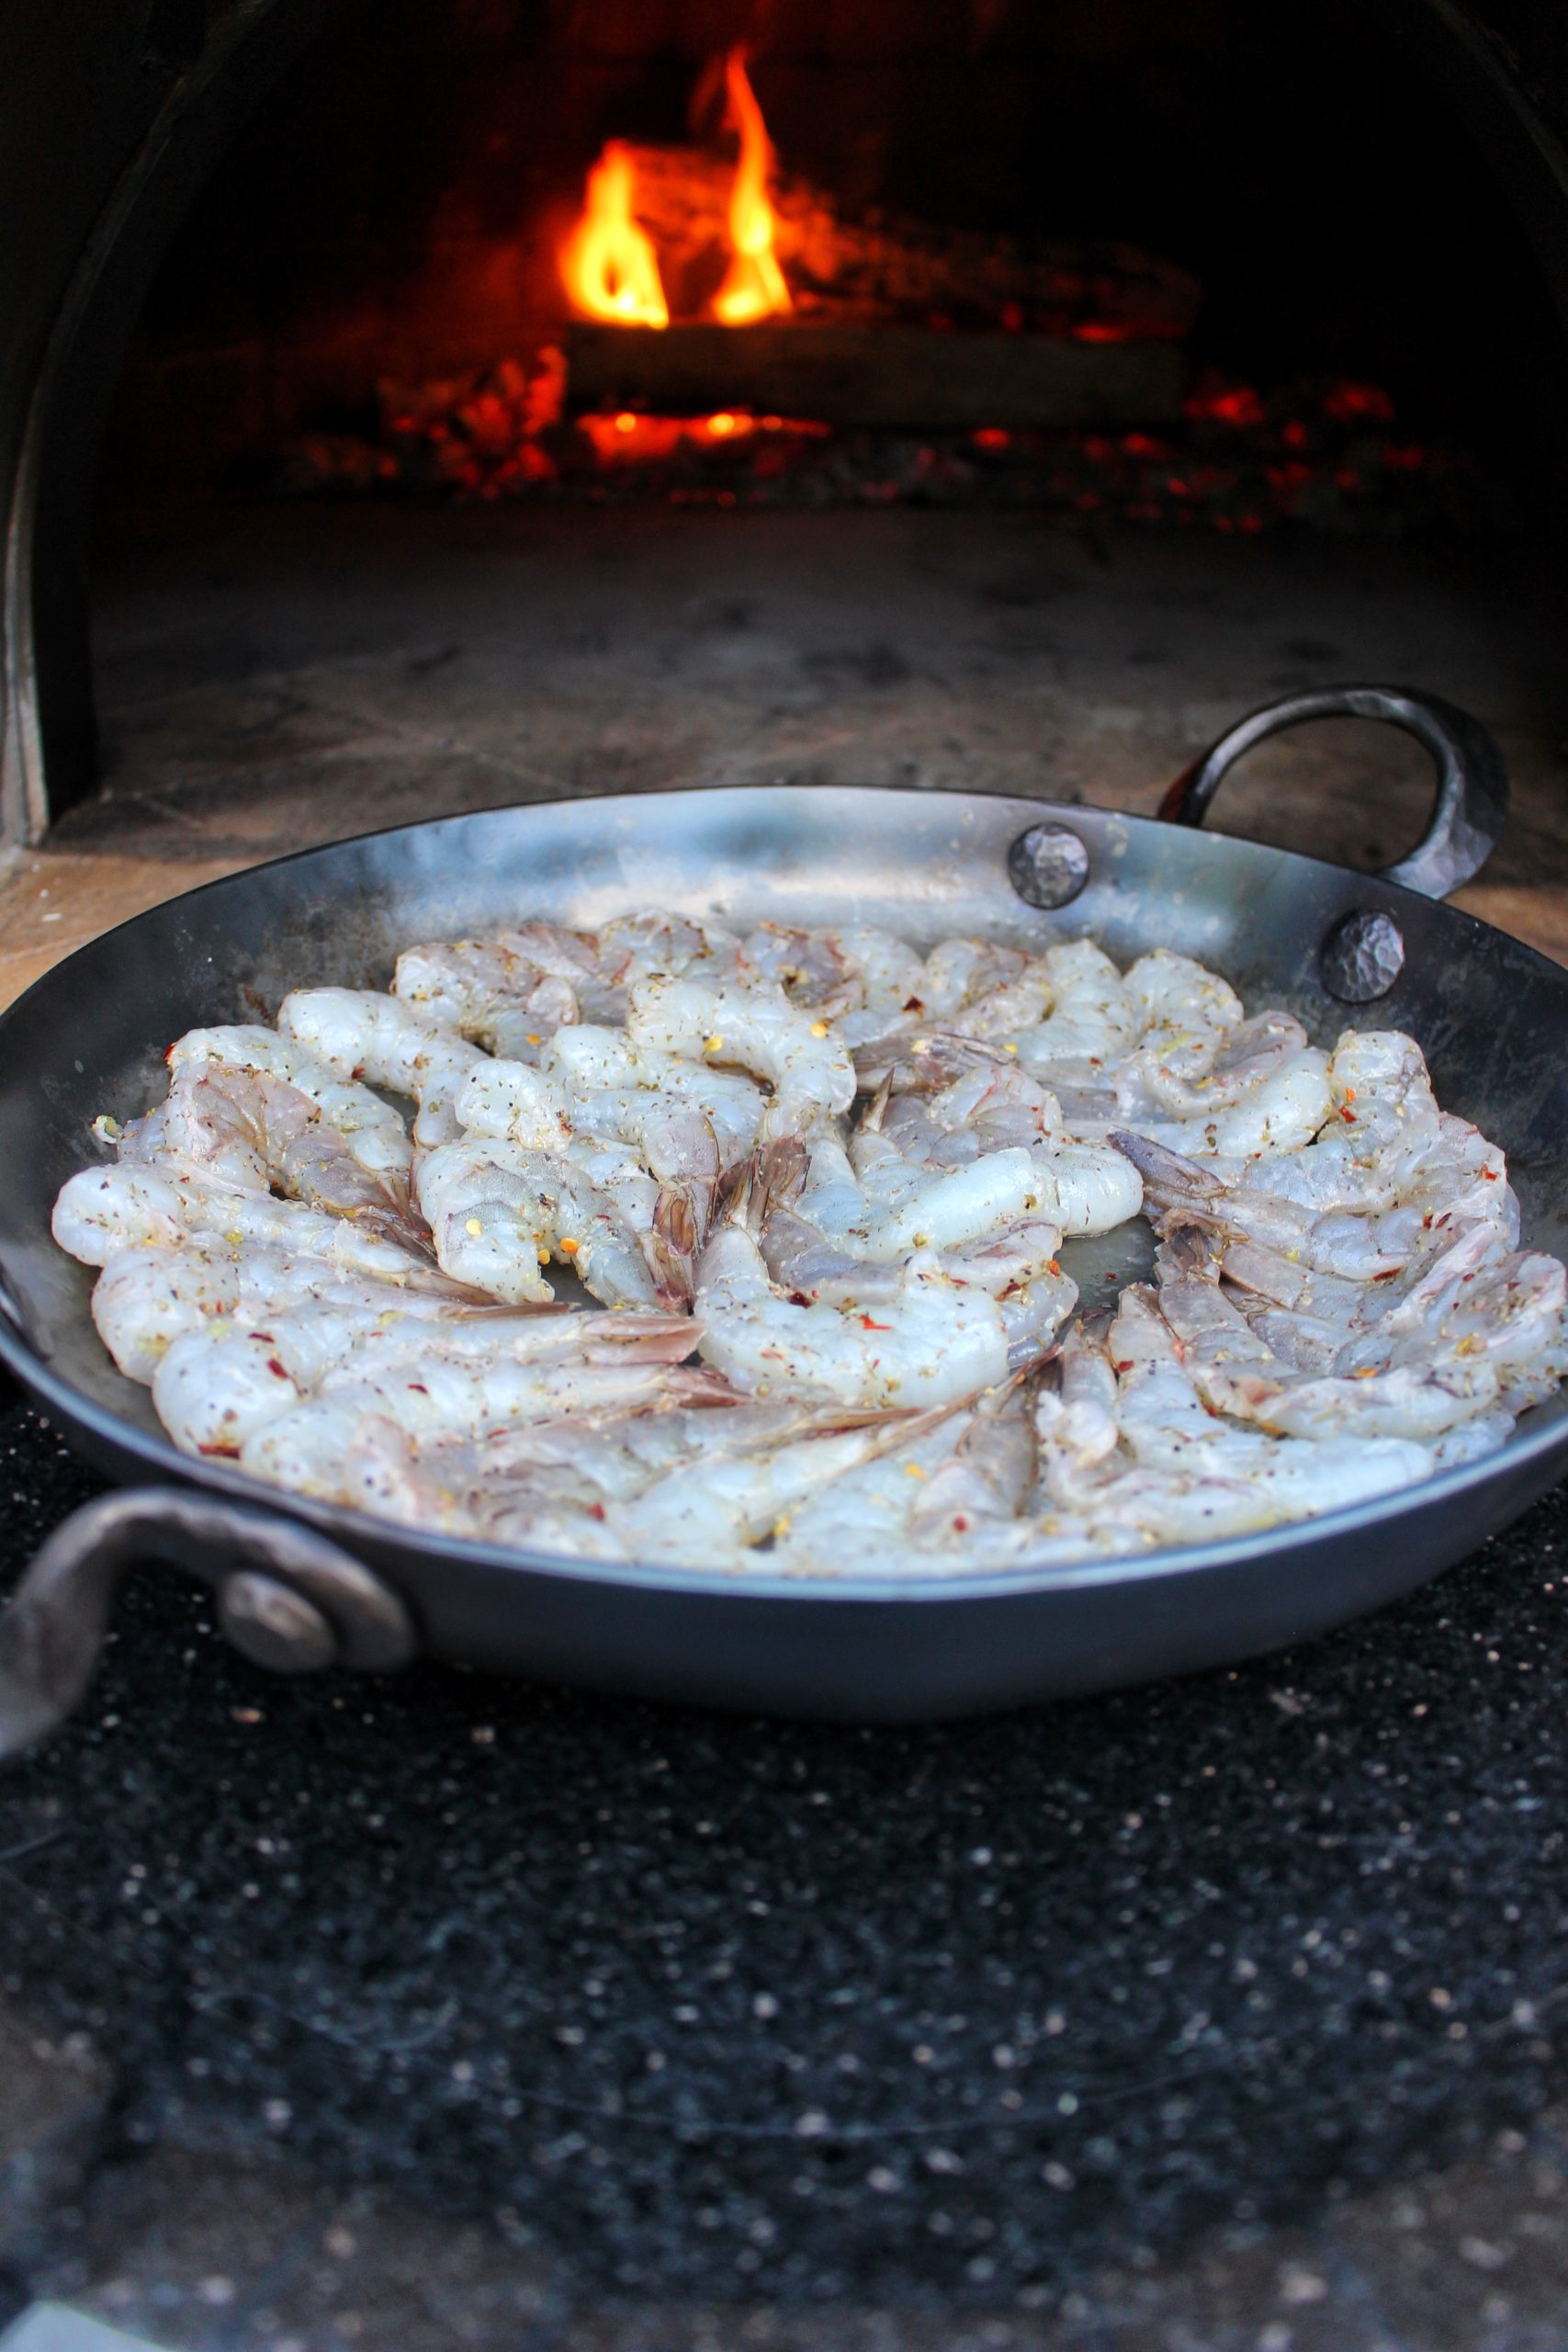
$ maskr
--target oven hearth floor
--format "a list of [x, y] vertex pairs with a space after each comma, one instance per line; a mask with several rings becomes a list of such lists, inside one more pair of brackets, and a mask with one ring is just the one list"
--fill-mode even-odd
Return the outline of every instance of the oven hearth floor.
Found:
[[[1461, 904], [1568, 961], [1568, 693], [1560, 672], [1561, 601], [1511, 549], [1472, 543], [1441, 549], [1279, 534], [1248, 542], [1152, 534], [1094, 539], [1025, 517], [910, 513], [750, 514], [237, 506], [110, 526], [96, 572], [96, 652], [106, 759], [103, 789], [0, 876], [0, 1002], [86, 937], [172, 893], [262, 858], [373, 827], [527, 798], [719, 781], [877, 782], [993, 789], [1151, 811], [1169, 777], [1232, 718], [1270, 695], [1357, 678], [1425, 685], [1476, 710], [1503, 738], [1517, 796], [1509, 837]], [[1349, 724], [1310, 729], [1256, 755], [1215, 811], [1224, 826], [1364, 866], [1395, 857], [1421, 830], [1429, 792], [1424, 755], [1392, 730]]]

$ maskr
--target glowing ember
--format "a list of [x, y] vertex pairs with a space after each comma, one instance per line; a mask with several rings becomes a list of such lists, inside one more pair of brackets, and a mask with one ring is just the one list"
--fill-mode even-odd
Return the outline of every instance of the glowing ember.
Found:
[[588, 177], [584, 212], [561, 253], [562, 277], [574, 306], [590, 317], [628, 325], [664, 328], [670, 322], [655, 247], [634, 218], [635, 168], [630, 151], [620, 141], [608, 143]]
[[775, 220], [768, 189], [773, 153], [760, 107], [746, 74], [743, 49], [731, 50], [725, 64], [728, 119], [739, 132], [740, 147], [728, 215], [732, 256], [728, 273], [714, 300], [714, 315], [724, 324], [739, 325], [792, 310], [792, 301], [774, 250]]

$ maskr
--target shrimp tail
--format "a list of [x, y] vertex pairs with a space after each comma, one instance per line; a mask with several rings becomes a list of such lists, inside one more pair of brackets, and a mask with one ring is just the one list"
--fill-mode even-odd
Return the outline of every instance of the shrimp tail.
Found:
[[860, 1131], [879, 1133], [883, 1130], [884, 1120], [893, 1094], [893, 1071], [886, 1070], [876, 1087], [860, 1123]]
[[693, 1352], [703, 1335], [703, 1326], [687, 1312], [619, 1309], [604, 1313], [576, 1310], [583, 1360], [624, 1362], [628, 1356], [646, 1362], [677, 1364]]
[[762, 1208], [760, 1155], [755, 1152], [736, 1161], [724, 1171], [716, 1189], [713, 1223], [714, 1230], [722, 1225], [733, 1225], [749, 1233], [755, 1233], [761, 1226]]
[[642, 1239], [660, 1304], [670, 1307], [689, 1306], [694, 1294], [695, 1261], [705, 1237], [705, 1218], [701, 1220], [690, 1189], [679, 1183], [662, 1187], [654, 1206], [651, 1227]]
[[1193, 1194], [1211, 1200], [1227, 1189], [1220, 1180], [1195, 1162], [1141, 1135], [1115, 1129], [1105, 1139], [1133, 1163], [1145, 1182], [1157, 1193], [1179, 1198]]
[[755, 1157], [759, 1216], [764, 1219], [772, 1208], [786, 1206], [797, 1198], [805, 1183], [809, 1163], [807, 1146], [799, 1136], [790, 1135], [765, 1144]]

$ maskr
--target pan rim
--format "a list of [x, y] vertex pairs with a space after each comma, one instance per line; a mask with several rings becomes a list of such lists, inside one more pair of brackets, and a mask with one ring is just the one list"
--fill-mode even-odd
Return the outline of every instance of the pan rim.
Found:
[[881, 780], [809, 784], [781, 779], [737, 783], [713, 779], [694, 784], [651, 786], [623, 793], [557, 793], [341, 835], [236, 867], [157, 901], [82, 942], [39, 976], [0, 1012], [0, 1048], [9, 1026], [38, 991], [77, 961], [143, 921], [244, 880], [279, 872], [311, 859], [384, 842], [500, 819], [535, 808], [595, 808], [630, 810], [653, 800], [743, 796], [762, 800], [863, 793], [923, 804], [974, 801], [1049, 815], [1068, 823], [1127, 825], [1145, 831], [1209, 840], [1283, 866], [1298, 866], [1387, 895], [1393, 901], [1434, 910], [1483, 935], [1505, 941], [1511, 951], [1529, 957], [1545, 978], [1568, 987], [1568, 970], [1524, 941], [1444, 899], [1433, 898], [1374, 871], [1365, 871], [1212, 827], [1179, 825], [1154, 815], [1096, 804], [938, 783], [927, 786]]
[[[1562, 1418], [1514, 1433], [1495, 1453], [1364, 1502], [1204, 1544], [1172, 1546], [1054, 1567], [941, 1571], [918, 1576], [786, 1577], [758, 1569], [652, 1566], [535, 1553], [422, 1530], [268, 1485], [233, 1467], [185, 1455], [161, 1432], [146, 1431], [57, 1374], [6, 1314], [0, 1310], [0, 1358], [45, 1409], [90, 1432], [107, 1450], [133, 1456], [152, 1476], [211, 1492], [243, 1505], [302, 1520], [355, 1549], [372, 1544], [456, 1566], [686, 1596], [722, 1594], [743, 1600], [847, 1604], [947, 1603], [1164, 1584], [1168, 1579], [1257, 1565], [1260, 1570], [1321, 1539], [1371, 1532], [1428, 1503], [1442, 1503], [1562, 1448], [1568, 1438]], [[359, 846], [498, 820], [538, 808], [636, 809], [651, 800], [734, 796], [775, 802], [787, 797], [872, 793], [921, 803], [977, 802], [1061, 818], [1067, 823], [1111, 824], [1166, 833], [1173, 828], [1155, 815], [983, 788], [889, 782], [819, 784], [713, 781], [604, 794], [558, 793], [348, 834], [256, 862], [172, 895], [84, 942], [38, 977], [0, 1015], [0, 1045], [34, 1000], [78, 962], [146, 921], [241, 882]], [[1372, 874], [1216, 830], [1208, 837], [1282, 867], [1305, 867], [1445, 914], [1474, 933], [1504, 940], [1551, 985], [1568, 989], [1568, 970], [1478, 916]]]

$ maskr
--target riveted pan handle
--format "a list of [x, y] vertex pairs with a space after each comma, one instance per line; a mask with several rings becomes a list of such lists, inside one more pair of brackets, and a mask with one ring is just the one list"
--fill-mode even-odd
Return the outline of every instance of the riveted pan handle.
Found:
[[0, 1760], [17, 1753], [57, 1728], [79, 1703], [90, 1683], [119, 1585], [135, 1562], [152, 1557], [175, 1561], [215, 1589], [223, 1631], [252, 1659], [279, 1670], [308, 1670], [339, 1663], [380, 1671], [406, 1662], [417, 1647], [414, 1627], [403, 1600], [360, 1562], [325, 1537], [287, 1518], [175, 1488], [150, 1487], [107, 1493], [79, 1508], [43, 1544], [0, 1616]]
[[1437, 773], [1437, 798], [1429, 829], [1414, 851], [1383, 870], [1382, 877], [1437, 899], [1456, 889], [1477, 874], [1503, 835], [1510, 792], [1503, 755], [1491, 733], [1473, 716], [1438, 697], [1407, 688], [1360, 685], [1324, 688], [1291, 696], [1258, 709], [1226, 732], [1175, 780], [1162, 801], [1157, 814], [1168, 821], [1200, 827], [1220, 782], [1234, 764], [1263, 739], [1304, 721], [1352, 716], [1386, 721], [1413, 735], [1430, 752]]

